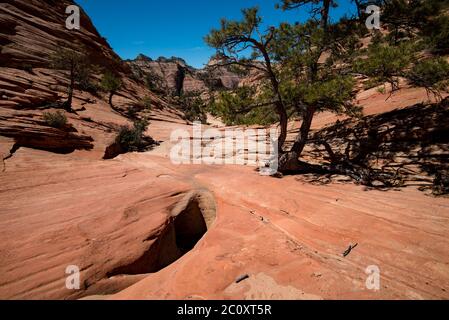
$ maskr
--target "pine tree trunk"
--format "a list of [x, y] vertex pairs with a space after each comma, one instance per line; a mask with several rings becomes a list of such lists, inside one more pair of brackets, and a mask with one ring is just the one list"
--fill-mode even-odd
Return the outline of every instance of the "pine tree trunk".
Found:
[[278, 144], [279, 152], [282, 153], [283, 151], [283, 147], [285, 143], [287, 137], [288, 125], [288, 116], [286, 110], [280, 102], [278, 108], [277, 106], [279, 116], [280, 118], [280, 129], [281, 131], [278, 140]]
[[329, 14], [330, 10], [331, 0], [324, 0], [323, 2], [323, 6], [321, 14], [321, 26], [325, 33], [326, 32], [327, 32], [329, 20]]
[[110, 92], [109, 100], [109, 104], [111, 107], [112, 109], [113, 107], [112, 101], [114, 93], [114, 92]]
[[355, 0], [356, 7], [359, 20], [362, 22], [363, 17], [362, 14], [362, 6], [360, 2], [360, 0]]
[[308, 138], [312, 123], [316, 110], [314, 107], [309, 107], [304, 115], [302, 124], [300, 130], [290, 151], [286, 153], [280, 155], [279, 162], [279, 167], [278, 171], [284, 173], [291, 173], [299, 171], [304, 169], [304, 165], [299, 161], [299, 157], [300, 157], [307, 143]]
[[68, 112], [72, 112], [72, 107], [73, 97], [75, 78], [74, 71], [74, 67], [73, 62], [70, 71], [70, 82], [68, 90], [68, 97], [66, 102], [64, 105], [64, 107]]
[[291, 151], [296, 153], [300, 156], [304, 149], [306, 145], [311, 127], [314, 115], [315, 115], [315, 108], [311, 107], [310, 107], [306, 110], [300, 130], [292, 148]]

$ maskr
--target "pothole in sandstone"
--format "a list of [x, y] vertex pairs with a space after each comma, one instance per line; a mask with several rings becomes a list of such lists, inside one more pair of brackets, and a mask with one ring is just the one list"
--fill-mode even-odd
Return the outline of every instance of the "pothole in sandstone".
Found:
[[156, 240], [146, 252], [140, 257], [134, 261], [126, 265], [118, 267], [107, 274], [108, 277], [128, 275], [135, 275], [155, 273], [167, 267], [182, 257], [194, 248], [212, 226], [216, 218], [216, 208], [213, 196], [208, 191], [198, 191], [187, 195], [172, 211], [166, 225], [160, 233], [146, 240]]

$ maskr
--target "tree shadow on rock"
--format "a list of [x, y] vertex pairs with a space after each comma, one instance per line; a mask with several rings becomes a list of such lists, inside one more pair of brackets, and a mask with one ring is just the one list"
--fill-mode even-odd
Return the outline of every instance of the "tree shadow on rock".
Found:
[[409, 107], [373, 116], [368, 116], [359, 121], [350, 119], [325, 128], [315, 133], [309, 142], [313, 148], [305, 155], [311, 158], [322, 162], [320, 170], [312, 171], [308, 176], [303, 177], [307, 182], [324, 184], [332, 182], [341, 175], [349, 177], [359, 184], [364, 185], [369, 189], [388, 190], [411, 186], [417, 186], [424, 190], [431, 190], [438, 195], [447, 193], [449, 188], [449, 125], [447, 121], [449, 114], [449, 99], [437, 104], [419, 104]]

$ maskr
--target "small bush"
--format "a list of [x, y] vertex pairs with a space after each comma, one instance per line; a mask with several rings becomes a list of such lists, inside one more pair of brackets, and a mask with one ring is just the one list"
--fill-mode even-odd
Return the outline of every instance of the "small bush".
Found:
[[80, 82], [79, 85], [79, 89], [85, 92], [92, 93], [90, 94], [97, 95], [99, 90], [101, 89], [99, 87], [96, 83], [89, 81], [85, 82]]
[[176, 103], [179, 107], [180, 111], [184, 113], [186, 120], [193, 122], [198, 121], [202, 123], [207, 123], [207, 116], [205, 111], [206, 107], [205, 103], [201, 97], [199, 92], [191, 92], [187, 94], [182, 94], [175, 98]]
[[130, 119], [136, 119], [138, 115], [138, 114], [141, 110], [141, 106], [137, 105], [139, 106], [130, 106], [126, 111], [126, 116]]
[[151, 111], [152, 107], [152, 98], [150, 96], [146, 96], [140, 101], [140, 105], [145, 109], [149, 111]]
[[424, 60], [417, 63], [407, 75], [407, 77], [412, 85], [429, 89], [432, 89], [436, 91], [443, 91], [447, 85], [447, 80], [449, 77], [449, 63], [445, 59], [441, 58], [431, 58], [433, 59]]
[[121, 148], [123, 152], [138, 152], [146, 150], [149, 146], [155, 143], [153, 139], [143, 136], [149, 124], [147, 120], [139, 120], [134, 123], [133, 127], [125, 126], [121, 128], [116, 138], [116, 142]]
[[51, 127], [60, 129], [65, 127], [67, 124], [67, 118], [63, 112], [61, 111], [58, 111], [54, 112], [45, 112], [43, 115], [44, 120], [47, 125]]
[[386, 89], [383, 85], [383, 87], [379, 87], [376, 89], [378, 93], [385, 94], [386, 94]]
[[381, 85], [384, 85], [384, 81], [377, 79], [379, 78], [374, 77], [369, 79], [364, 83], [364, 89], [367, 90], [378, 87]]
[[165, 83], [162, 77], [153, 72], [148, 72], [145, 77], [145, 82], [149, 90], [157, 94], [166, 94], [166, 88]]

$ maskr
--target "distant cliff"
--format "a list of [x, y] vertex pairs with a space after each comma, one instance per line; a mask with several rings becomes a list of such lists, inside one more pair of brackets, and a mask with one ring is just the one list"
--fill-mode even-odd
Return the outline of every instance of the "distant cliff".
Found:
[[236, 88], [244, 78], [241, 74], [234, 72], [229, 68], [223, 67], [213, 68], [210, 63], [203, 69], [197, 69], [188, 65], [183, 59], [175, 57], [169, 58], [161, 57], [155, 60], [141, 54], [136, 59], [127, 61], [135, 77], [140, 80], [145, 81], [152, 90], [174, 95], [180, 95], [181, 93], [198, 92], [203, 92]]

